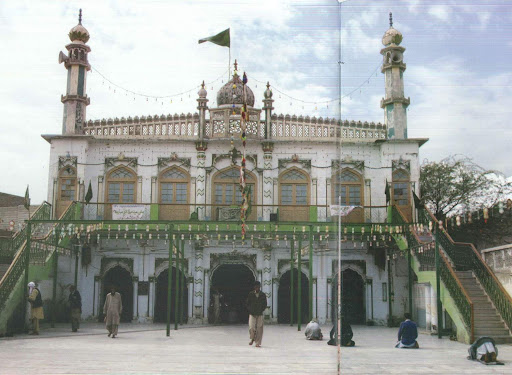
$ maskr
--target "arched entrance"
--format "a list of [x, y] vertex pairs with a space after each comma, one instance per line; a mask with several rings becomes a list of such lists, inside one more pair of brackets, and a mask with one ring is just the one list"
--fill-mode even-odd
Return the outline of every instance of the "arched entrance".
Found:
[[253, 273], [247, 266], [240, 264], [224, 264], [215, 269], [212, 276], [210, 294], [210, 300], [208, 312], [208, 318], [210, 323], [214, 323], [214, 293], [218, 291], [222, 297], [220, 300], [221, 304], [220, 315], [220, 322], [229, 324], [248, 323], [248, 312], [246, 306], [246, 300], [249, 293], [254, 287], [255, 278]]
[[[159, 274], [156, 280], [156, 295], [154, 317], [154, 322], [167, 322], [167, 309], [168, 287], [168, 268]], [[182, 322], [186, 324], [188, 313], [188, 288], [184, 274], [180, 270], [179, 283], [179, 289], [181, 290], [184, 285], [181, 301]], [[175, 322], [176, 302], [176, 289], [177, 271], [175, 267], [172, 268], [171, 295], [171, 316], [170, 318], [171, 322]]]
[[133, 286], [132, 277], [129, 271], [120, 266], [115, 266], [106, 272], [103, 278], [101, 299], [99, 321], [103, 322], [104, 317], [103, 312], [103, 308], [106, 296], [109, 293], [112, 286], [116, 287], [117, 292], [121, 294], [123, 309], [121, 316], [121, 322], [131, 322], [133, 317]]
[[[351, 269], [342, 270], [342, 312], [351, 324], [365, 324], [366, 320], [365, 306], [364, 301], [365, 295], [364, 280], [357, 272]], [[336, 313], [338, 297], [337, 286], [338, 277], [336, 274], [332, 283], [332, 299], [333, 303], [331, 307], [331, 315], [333, 319], [336, 317]]]
[[[278, 292], [278, 323], [290, 323], [291, 314], [290, 312], [291, 290], [291, 271], [287, 271], [280, 277]], [[309, 310], [309, 281], [306, 275], [302, 271], [301, 280], [301, 307], [302, 323], [306, 323], [310, 320], [308, 318]], [[298, 269], [293, 269], [294, 287], [293, 286], [294, 293], [294, 303], [293, 307], [294, 323], [297, 322], [298, 310]]]

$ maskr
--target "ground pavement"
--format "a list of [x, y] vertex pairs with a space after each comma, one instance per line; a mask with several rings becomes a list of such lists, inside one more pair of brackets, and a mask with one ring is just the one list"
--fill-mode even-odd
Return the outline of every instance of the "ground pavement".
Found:
[[[265, 326], [262, 349], [248, 345], [248, 330], [246, 326], [183, 326], [177, 331], [171, 330], [171, 338], [165, 337], [165, 325], [122, 324], [118, 338], [114, 339], [108, 338], [102, 324], [85, 323], [78, 333], [71, 333], [68, 325], [59, 325], [55, 328], [42, 329], [40, 336], [19, 335], [12, 338], [0, 339], [0, 374], [215, 374], [336, 374], [337, 347], [327, 346], [325, 341], [306, 341], [303, 332], [298, 332], [296, 328], [285, 325]], [[512, 346], [499, 345], [499, 359], [505, 362], [505, 366], [487, 366], [467, 360], [467, 345], [423, 334], [419, 338], [421, 350], [400, 350], [393, 347], [396, 340], [396, 329], [381, 327], [353, 326], [356, 348], [342, 348], [342, 374], [512, 374]], [[328, 337], [329, 327], [323, 325], [322, 332]]]

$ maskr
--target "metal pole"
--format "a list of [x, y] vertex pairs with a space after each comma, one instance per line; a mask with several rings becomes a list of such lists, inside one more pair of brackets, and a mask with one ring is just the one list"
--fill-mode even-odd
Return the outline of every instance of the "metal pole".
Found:
[[313, 227], [314, 226], [310, 225], [309, 232], [309, 320], [310, 322], [313, 318]]
[[294, 255], [295, 249], [294, 251], [295, 243], [295, 235], [292, 239], [291, 244], [291, 255], [290, 262], [291, 266], [290, 271], [290, 326], [293, 326], [294, 322], [294, 287], [295, 289], [294, 280]]
[[173, 257], [172, 253], [173, 249], [173, 243], [172, 224], [168, 232], [169, 242], [169, 248], [168, 261], [169, 265], [168, 272], [168, 279], [167, 302], [167, 317], [166, 336], [170, 336], [170, 328], [171, 306], [171, 298], [172, 276], [172, 267]]
[[79, 256], [79, 255], [81, 248], [82, 250], [82, 245], [80, 244], [81, 245], [77, 245], [76, 249], [75, 260], [75, 267], [74, 280], [74, 284], [77, 289], [78, 275]]
[[341, 297], [341, 197], [340, 195], [338, 200], [340, 207], [338, 215], [338, 242], [337, 240], [338, 248], [338, 270], [337, 275], [338, 273], [337, 282], [337, 316], [335, 317], [337, 325], [337, 334], [336, 341], [338, 348], [338, 365], [340, 360], [341, 336], [341, 302], [342, 304]]
[[301, 331], [302, 315], [301, 307], [302, 299], [302, 291], [301, 282], [302, 270], [301, 265], [302, 259], [301, 255], [302, 247], [302, 235], [303, 234], [299, 235], [298, 258], [298, 295], [297, 300], [298, 310], [297, 319], [298, 331]]
[[409, 294], [409, 312], [412, 317], [413, 309], [413, 287], [412, 266], [412, 252], [409, 246], [408, 251], [408, 274]]
[[180, 249], [180, 242], [184, 241], [183, 240], [180, 236], [181, 235], [178, 235], [176, 241], [176, 258], [175, 262], [176, 266], [175, 267], [176, 271], [175, 284], [175, 306], [174, 329], [178, 331], [179, 304], [180, 302], [179, 299], [179, 293], [180, 279], [181, 275], [179, 270], [180, 256], [179, 247]]
[[[24, 286], [23, 284], [24, 291], [23, 296], [25, 298], [22, 304], [23, 306], [23, 317], [24, 325], [26, 325], [27, 309], [27, 298], [26, 300], [27, 292], [27, 286], [29, 282], [29, 267], [30, 259], [31, 237], [31, 225], [32, 225], [30, 220], [28, 220], [27, 225], [27, 234], [26, 245], [24, 249], [25, 252], [24, 257], [25, 266], [24, 277]], [[24, 327], [28, 330], [28, 326]]]
[[388, 250], [387, 253], [387, 264], [388, 284], [388, 327], [392, 327], [392, 314], [393, 316], [392, 307], [392, 287], [391, 283], [392, 279], [391, 268], [391, 258]]
[[59, 230], [55, 227], [55, 248], [53, 256], [54, 256], [53, 261], [53, 283], [52, 306], [52, 315], [51, 328], [55, 327], [56, 316], [57, 302], [57, 289], [58, 267], [58, 252], [59, 234]]
[[435, 232], [435, 255], [436, 277], [436, 290], [437, 304], [438, 326], [438, 338], [441, 339], [442, 335], [441, 328], [442, 330], [442, 313], [440, 285], [440, 260], [439, 247], [438, 238], [439, 228], [437, 227], [437, 223], [433, 223], [436, 225]]
[[[182, 325], [183, 323], [183, 313], [185, 301], [183, 300], [184, 294], [185, 285], [186, 281], [186, 277], [184, 277], [182, 283], [181, 282], [180, 295], [180, 299], [179, 320], [179, 324]], [[185, 241], [181, 241], [181, 258], [180, 267], [182, 272], [180, 273], [184, 275], [185, 261], [184, 253]]]

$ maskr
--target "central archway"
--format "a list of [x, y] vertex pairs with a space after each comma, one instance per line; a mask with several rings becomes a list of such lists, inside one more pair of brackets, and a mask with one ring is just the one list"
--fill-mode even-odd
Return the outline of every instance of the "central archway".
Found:
[[224, 264], [215, 269], [212, 275], [209, 307], [208, 312], [208, 318], [210, 323], [214, 323], [214, 292], [218, 291], [222, 297], [220, 303], [220, 322], [229, 324], [248, 323], [248, 312], [246, 306], [246, 300], [249, 293], [253, 288], [255, 280], [254, 274], [247, 266], [240, 264]]
[[[154, 315], [153, 322], [166, 322], [167, 320], [168, 281], [168, 267], [159, 274], [156, 280], [156, 294]], [[188, 314], [188, 288], [184, 274], [180, 270], [179, 285], [179, 291], [184, 286], [181, 302], [182, 322], [186, 323]], [[176, 289], [177, 271], [175, 267], [172, 267], [171, 294], [171, 308], [170, 321], [175, 322]]]
[[[342, 272], [342, 311], [344, 315], [351, 324], [365, 324], [366, 320], [365, 303], [365, 290], [363, 278], [355, 271], [349, 268], [348, 268]], [[336, 317], [337, 295], [337, 273], [333, 279], [332, 288], [332, 300], [333, 302], [331, 312], [333, 319]]]
[[133, 284], [132, 277], [129, 271], [120, 266], [115, 266], [106, 272], [103, 278], [102, 287], [102, 298], [100, 308], [99, 321], [103, 322], [104, 317], [103, 312], [103, 308], [107, 294], [109, 293], [112, 286], [115, 286], [117, 291], [121, 296], [123, 309], [121, 315], [121, 322], [131, 322], [133, 317]]
[[[286, 271], [279, 280], [278, 299], [278, 323], [290, 323], [291, 315], [290, 311], [291, 291], [291, 271]], [[308, 323], [309, 307], [309, 281], [306, 275], [302, 271], [301, 278], [301, 307], [302, 323]], [[293, 270], [294, 281], [293, 285], [294, 295], [294, 303], [293, 307], [294, 315], [294, 323], [297, 322], [298, 310], [298, 269]]]

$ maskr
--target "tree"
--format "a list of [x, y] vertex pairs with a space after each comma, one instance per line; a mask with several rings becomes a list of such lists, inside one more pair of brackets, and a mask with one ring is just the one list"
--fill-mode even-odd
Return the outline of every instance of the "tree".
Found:
[[423, 202], [434, 214], [439, 219], [443, 219], [450, 214], [458, 212], [492, 206], [511, 192], [511, 183], [506, 180], [501, 172], [486, 170], [473, 162], [470, 158], [464, 157], [450, 156], [438, 162], [425, 161], [421, 166], [420, 183], [420, 190]]

